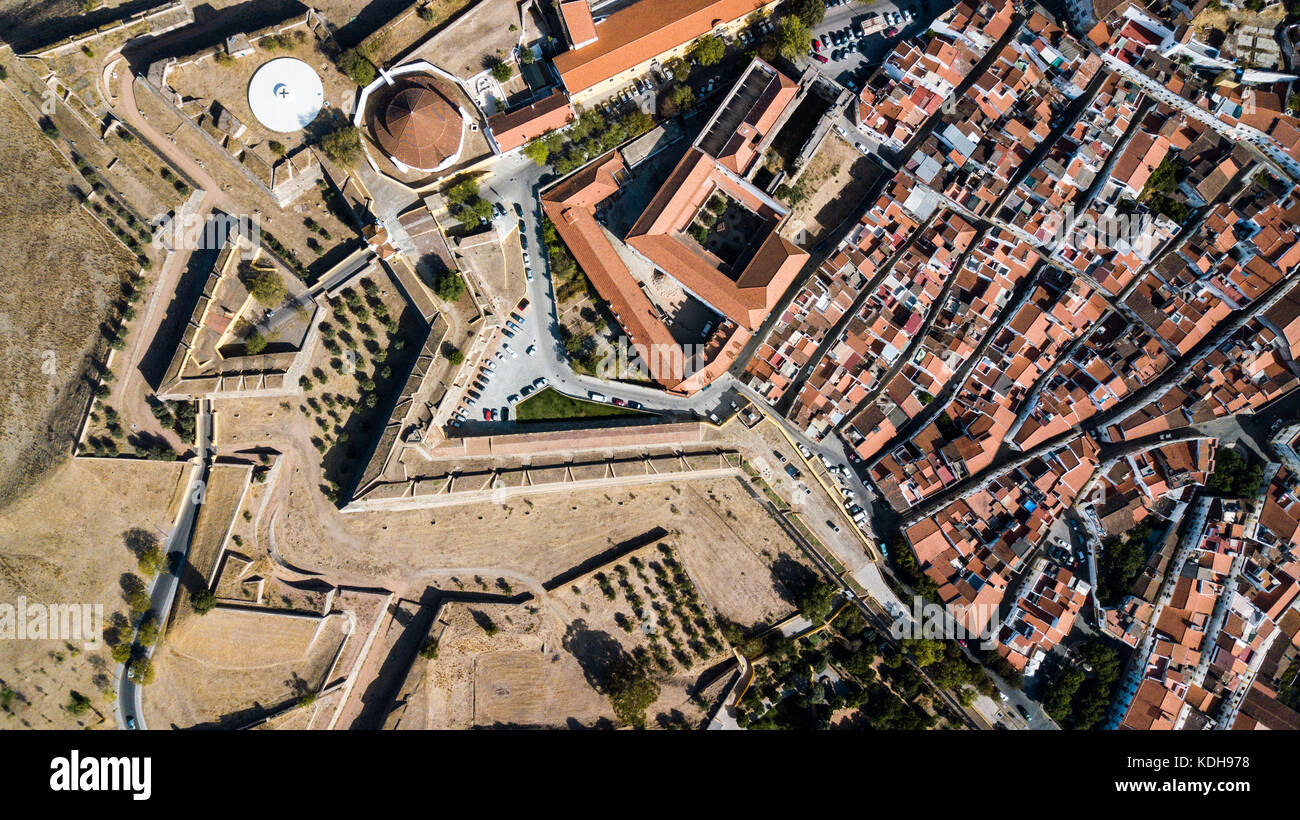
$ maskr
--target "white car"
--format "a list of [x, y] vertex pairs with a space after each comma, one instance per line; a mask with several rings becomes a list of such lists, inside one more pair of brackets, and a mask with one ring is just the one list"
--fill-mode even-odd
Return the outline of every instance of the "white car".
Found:
[[517, 358], [517, 352], [510, 348], [508, 344], [503, 343], [502, 349], [506, 353], [513, 359]]
[[531, 344], [526, 349], [526, 355], [533, 356], [536, 352], [536, 344]]
[[512, 320], [507, 320], [506, 325], [510, 330], [518, 332], [522, 330], [522, 328]]
[[496, 371], [496, 363], [493, 361], [488, 361], [485, 366], [487, 371]]
[[512, 406], [519, 402], [520, 398], [519, 394], [512, 394], [507, 397], [507, 402]]
[[537, 389], [541, 389], [539, 388], [545, 387], [549, 384], [549, 380], [545, 377], [539, 377], [532, 385]]

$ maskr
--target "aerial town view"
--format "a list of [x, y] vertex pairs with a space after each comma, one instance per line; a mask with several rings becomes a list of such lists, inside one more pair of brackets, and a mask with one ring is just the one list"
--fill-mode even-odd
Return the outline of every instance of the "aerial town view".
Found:
[[0, 432], [0, 729], [99, 730], [231, 729], [1038, 730], [1300, 730], [1300, 0], [47, 0], [0, 0], [0, 344], [7, 370]]

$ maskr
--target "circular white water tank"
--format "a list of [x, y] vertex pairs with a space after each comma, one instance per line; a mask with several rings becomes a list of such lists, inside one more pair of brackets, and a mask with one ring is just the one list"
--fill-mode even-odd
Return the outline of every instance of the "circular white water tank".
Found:
[[300, 130], [312, 122], [320, 112], [324, 102], [322, 82], [314, 70], [304, 61], [289, 57], [272, 59], [257, 69], [249, 83], [248, 100], [252, 113], [261, 124], [271, 131], [286, 133]]

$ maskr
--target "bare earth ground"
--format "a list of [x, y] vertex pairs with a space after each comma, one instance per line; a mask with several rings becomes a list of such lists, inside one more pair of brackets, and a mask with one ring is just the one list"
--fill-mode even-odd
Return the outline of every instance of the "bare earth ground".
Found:
[[169, 634], [153, 655], [157, 674], [145, 700], [147, 724], [157, 728], [208, 725], [238, 726], [253, 714], [282, 705], [320, 687], [343, 639], [345, 616], [329, 615], [321, 625], [319, 619], [219, 608], [202, 617], [187, 619]]
[[836, 134], [830, 133], [812, 159], [800, 179], [807, 194], [806, 198], [793, 208], [785, 234], [802, 224], [808, 237], [799, 243], [811, 246], [857, 209], [860, 200], [879, 172], [870, 161]]
[[0, 277], [0, 358], [9, 364], [4, 399], [0, 404], [0, 506], [16, 498], [22, 488], [69, 454], [89, 388], [82, 380], [83, 362], [99, 338], [98, 324], [107, 317], [109, 302], [118, 295], [121, 282], [135, 267], [133, 255], [79, 206], [69, 190], [75, 174], [52, 150], [47, 140], [5, 90], [0, 96], [0, 152]]
[[[705, 597], [722, 615], [746, 626], [784, 613], [777, 597], [759, 597], [745, 586], [766, 583], [772, 575], [765, 565], [797, 552], [784, 533], [734, 480], [684, 481], [609, 491], [591, 490], [540, 495], [535, 499], [512, 499], [504, 504], [481, 504], [396, 512], [339, 514], [328, 509], [306, 474], [295, 471], [289, 475], [287, 502], [277, 509], [272, 533], [280, 553], [288, 563], [337, 577], [338, 582], [385, 586], [403, 595], [417, 593], [432, 582], [477, 571], [488, 576], [505, 574], [536, 586], [622, 542], [631, 541], [659, 525], [673, 534]], [[731, 504], [731, 517], [718, 504]], [[711, 489], [719, 501], [708, 498]]]
[[[589, 685], [577, 660], [563, 649], [553, 627], [520, 605], [451, 603], [444, 607], [431, 633], [440, 640], [437, 660], [417, 659], [410, 681], [419, 681], [417, 695], [407, 706], [420, 712], [402, 716], [407, 726], [422, 720], [424, 728], [516, 727], [588, 725], [613, 716], [608, 701]], [[489, 619], [500, 631], [489, 637], [478, 619]]]
[[[186, 464], [102, 459], [69, 459], [31, 488], [25, 497], [0, 512], [0, 601], [16, 605], [18, 595], [34, 603], [102, 603], [105, 621], [127, 610], [119, 583], [122, 574], [135, 571], [135, 559], [123, 544], [122, 532], [138, 526], [163, 537], [171, 528], [190, 468]], [[0, 728], [75, 728], [80, 725], [113, 725], [109, 700], [100, 694], [106, 686], [111, 696], [112, 663], [107, 646], [92, 652], [75, 642], [76, 654], [61, 641], [0, 640], [0, 679], [20, 695], [11, 715], [0, 713]], [[78, 717], [63, 710], [73, 689], [93, 699], [95, 711]]]

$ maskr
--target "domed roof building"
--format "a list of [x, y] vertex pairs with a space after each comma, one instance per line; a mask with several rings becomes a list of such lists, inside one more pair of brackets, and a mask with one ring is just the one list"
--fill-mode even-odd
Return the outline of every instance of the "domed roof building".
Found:
[[439, 88], [434, 79], [427, 75], [414, 74], [393, 78], [392, 84], [376, 89], [375, 98], [371, 102], [369, 117], [371, 129], [377, 143], [399, 167], [421, 171], [436, 171], [451, 165], [459, 158], [467, 124], [465, 115]]

